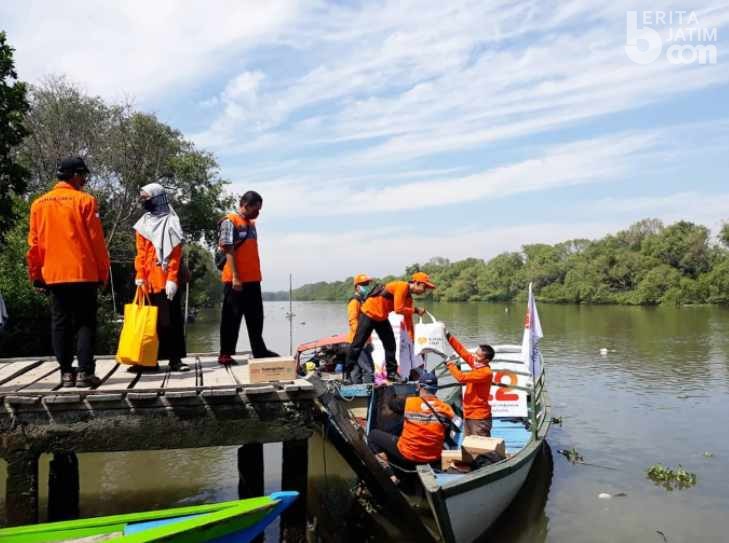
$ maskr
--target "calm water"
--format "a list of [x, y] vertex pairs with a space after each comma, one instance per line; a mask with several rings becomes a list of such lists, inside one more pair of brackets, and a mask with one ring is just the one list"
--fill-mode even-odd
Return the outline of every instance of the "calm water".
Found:
[[[554, 416], [563, 418], [561, 426], [553, 425], [549, 438], [553, 455], [541, 458], [526, 489], [485, 540], [507, 542], [602, 542], [663, 541], [661, 531], [669, 542], [729, 541], [729, 438], [726, 427], [729, 416], [729, 310], [711, 307], [672, 309], [540, 305], [545, 338], [542, 343]], [[235, 448], [81, 455], [81, 514], [88, 516], [238, 497]], [[363, 537], [351, 510], [347, 490], [354, 482], [350, 471], [329, 445], [316, 437], [310, 444], [311, 477], [310, 509], [319, 519], [319, 533], [330, 541], [336, 533], [342, 540], [355, 541]], [[521, 340], [522, 306], [490, 304], [433, 304], [429, 309], [457, 334], [496, 343], [517, 343]], [[341, 332], [347, 326], [343, 304], [295, 303], [294, 343]], [[699, 477], [695, 488], [668, 491], [645, 478], [646, 469], [657, 461], [674, 467], [680, 464]], [[283, 354], [289, 350], [288, 304], [266, 303], [266, 337], [269, 347]], [[189, 351], [204, 351], [217, 349], [217, 313], [204, 314], [189, 331]], [[280, 478], [280, 446], [270, 445], [266, 447], [266, 491], [277, 490]], [[580, 452], [587, 464], [572, 464], [556, 451], [573, 448]], [[41, 462], [41, 482], [47, 480], [47, 458]], [[597, 498], [602, 493], [627, 495], [606, 500]], [[239, 348], [248, 348], [244, 330]], [[607, 356], [600, 355], [600, 348], [611, 349]]]

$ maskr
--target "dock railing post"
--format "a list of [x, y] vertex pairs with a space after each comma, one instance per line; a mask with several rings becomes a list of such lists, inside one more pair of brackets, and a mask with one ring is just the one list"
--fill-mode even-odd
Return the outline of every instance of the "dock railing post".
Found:
[[6, 505], [6, 521], [9, 526], [38, 523], [38, 464], [39, 454], [29, 450], [11, 451], [6, 457], [7, 462]]
[[80, 514], [79, 507], [79, 471], [78, 458], [74, 452], [55, 452], [50, 463], [48, 486], [48, 521], [57, 521], [78, 519]]
[[300, 497], [282, 514], [280, 526], [280, 541], [305, 541], [306, 537], [307, 511], [308, 459], [308, 440], [292, 440], [283, 442], [282, 461], [281, 490], [298, 492]]

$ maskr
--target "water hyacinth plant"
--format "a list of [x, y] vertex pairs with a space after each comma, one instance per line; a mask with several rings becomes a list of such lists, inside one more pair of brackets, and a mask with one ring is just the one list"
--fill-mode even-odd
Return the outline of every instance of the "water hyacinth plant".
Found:
[[647, 477], [657, 484], [662, 486], [668, 490], [681, 489], [692, 487], [696, 484], [697, 478], [695, 474], [687, 471], [680, 464], [675, 470], [661, 464], [654, 464], [647, 469]]

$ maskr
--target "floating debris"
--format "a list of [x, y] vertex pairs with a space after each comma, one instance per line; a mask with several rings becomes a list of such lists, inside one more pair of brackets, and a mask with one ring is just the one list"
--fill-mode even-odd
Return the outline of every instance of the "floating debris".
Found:
[[714, 454], [710, 452], [706, 451], [708, 452], [704, 452], [704, 457], [709, 458], [713, 458], [714, 456]]
[[625, 497], [628, 495], [627, 494], [623, 492], [619, 492], [614, 494], [603, 492], [599, 494], [598, 493], [598, 498], [601, 499], [609, 499], [617, 497]]
[[558, 453], [564, 455], [572, 464], [579, 463], [584, 463], [584, 459], [582, 455], [574, 448], [566, 450], [558, 450]]
[[670, 491], [677, 489], [682, 489], [691, 487], [695, 485], [697, 481], [697, 476], [693, 473], [689, 472], [679, 465], [675, 470], [661, 464], [653, 464], [647, 471], [647, 477], [655, 483], [660, 485]]
[[608, 349], [606, 348], [601, 348], [599, 352], [600, 352], [601, 355], [607, 355], [608, 353]]
[[551, 423], [559, 425], [563, 424], [562, 423], [562, 417], [552, 417], [551, 422]]
[[656, 533], [660, 535], [663, 539], [664, 542], [667, 543], [668, 541], [667, 537], [666, 536], [662, 531], [658, 530], [656, 530]]

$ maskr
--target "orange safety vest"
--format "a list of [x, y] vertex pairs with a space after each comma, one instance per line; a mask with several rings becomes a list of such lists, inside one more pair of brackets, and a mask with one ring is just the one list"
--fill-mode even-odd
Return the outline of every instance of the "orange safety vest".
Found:
[[158, 262], [155, 249], [153, 243], [138, 233], [136, 233], [136, 251], [135, 263], [136, 279], [144, 279], [151, 293], [164, 292], [167, 280], [180, 284], [178, 278], [182, 253], [182, 244], [178, 244], [172, 251], [169, 257], [166, 272]]
[[[418, 395], [406, 399], [404, 411], [404, 422], [402, 434], [397, 442], [397, 448], [403, 457], [415, 463], [429, 463], [440, 459], [446, 435], [446, 426], [440, 422], [431, 408]], [[437, 398], [428, 399], [428, 403], [440, 415], [441, 419], [451, 419], [454, 415], [454, 411], [449, 405]]]
[[29, 224], [27, 262], [31, 281], [41, 280], [48, 285], [67, 283], [92, 282], [106, 282], [109, 274], [109, 260], [96, 200], [92, 195], [77, 189], [67, 182], [58, 182], [53, 189], [35, 200], [31, 207]]
[[[262, 279], [255, 221], [250, 221], [235, 213], [230, 213], [225, 217], [232, 222], [235, 229], [234, 238], [234, 255], [239, 281], [244, 282], [260, 282]], [[226, 262], [221, 274], [221, 279], [223, 283], [231, 283], [233, 279], [231, 266]]]
[[392, 281], [370, 294], [362, 305], [362, 312], [372, 319], [379, 321], [387, 320], [389, 313], [393, 311], [404, 316], [403, 320], [404, 326], [412, 341], [414, 338], [414, 329], [412, 316], [414, 312], [413, 298], [410, 292], [408, 281]]

